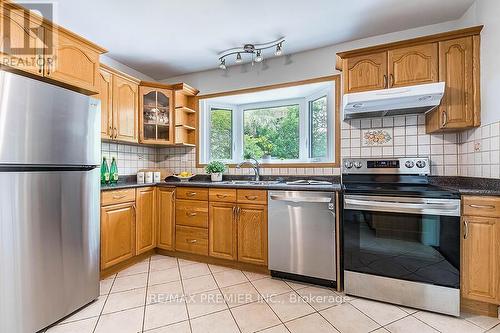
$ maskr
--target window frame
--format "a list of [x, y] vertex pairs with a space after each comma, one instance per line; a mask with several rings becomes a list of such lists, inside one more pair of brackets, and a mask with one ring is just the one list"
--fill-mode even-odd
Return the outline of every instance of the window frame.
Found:
[[[341, 131], [341, 76], [338, 74], [328, 76], [292, 82], [274, 84], [252, 88], [248, 88], [230, 91], [209, 93], [195, 97], [195, 106], [198, 112], [197, 142], [196, 165], [199, 168], [205, 167], [209, 160], [206, 157], [208, 149], [199, 149], [207, 139], [206, 130], [203, 125], [207, 123], [207, 110], [206, 105], [214, 103], [209, 103], [211, 99], [227, 96], [244, 94], [277, 89], [323, 82], [329, 82], [333, 85], [327, 89], [329, 94], [328, 105], [330, 112], [330, 116], [328, 120], [328, 128], [334, 129], [329, 131], [328, 140], [329, 147], [328, 152], [331, 154], [328, 161], [319, 161], [316, 159], [286, 161], [274, 161], [274, 163], [261, 163], [261, 167], [266, 168], [277, 168], [284, 167], [297, 168], [340, 167], [341, 161], [340, 141]], [[225, 161], [229, 167], [234, 167], [237, 162], [233, 161]], [[216, 107], [227, 108], [230, 104], [224, 104]], [[309, 140], [309, 133], [310, 129], [307, 129], [307, 140]], [[234, 128], [233, 135], [238, 131]], [[235, 141], [233, 139], [233, 151]], [[243, 137], [243, 130], [239, 130], [242, 134]], [[233, 152], [233, 156], [238, 156]], [[243, 154], [242, 150], [239, 154]], [[233, 111], [233, 118], [235, 114]]]
[[[308, 129], [307, 135], [308, 151], [308, 160], [311, 162], [322, 162], [331, 163], [335, 156], [336, 151], [334, 136], [336, 130], [335, 127], [335, 107], [334, 109], [335, 102], [333, 98], [333, 93], [332, 89], [326, 88], [308, 96], [306, 100], [308, 123], [307, 121]], [[323, 97], [327, 97], [327, 124], [333, 124], [333, 126], [327, 126], [327, 154], [326, 158], [314, 158], [310, 155], [312, 155], [312, 101], [313, 102]]]

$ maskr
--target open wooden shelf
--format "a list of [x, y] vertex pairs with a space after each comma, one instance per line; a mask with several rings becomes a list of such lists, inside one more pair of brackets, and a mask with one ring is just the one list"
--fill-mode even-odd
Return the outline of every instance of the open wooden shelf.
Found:
[[183, 146], [196, 147], [197, 115], [196, 97], [199, 91], [187, 85], [182, 83], [174, 85], [175, 95], [174, 93], [175, 111], [174, 121], [175, 127], [175, 144]]

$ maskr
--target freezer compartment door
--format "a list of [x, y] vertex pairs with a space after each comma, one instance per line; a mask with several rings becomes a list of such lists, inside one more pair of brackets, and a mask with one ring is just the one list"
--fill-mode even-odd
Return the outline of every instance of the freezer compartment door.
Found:
[[99, 178], [99, 169], [88, 171], [27, 172], [0, 172], [0, 271], [0, 332], [33, 333], [57, 321], [97, 298], [99, 294], [99, 241], [100, 237], [99, 210], [100, 201]]
[[335, 219], [334, 194], [329, 192], [285, 191], [271, 191], [269, 195], [268, 225], [269, 239], [269, 270], [277, 271], [324, 279], [332, 281], [336, 281], [335, 236]]
[[0, 165], [5, 164], [64, 165], [100, 165], [100, 102], [88, 96], [32, 79], [0, 70]]

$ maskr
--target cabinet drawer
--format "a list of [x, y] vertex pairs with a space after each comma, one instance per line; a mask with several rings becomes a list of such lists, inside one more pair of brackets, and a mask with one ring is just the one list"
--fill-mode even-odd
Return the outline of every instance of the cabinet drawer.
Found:
[[208, 255], [208, 229], [194, 227], [180, 226], [176, 226], [176, 243], [175, 241], [177, 251], [186, 252], [204, 255]]
[[101, 206], [105, 206], [113, 204], [123, 203], [133, 201], [135, 201], [135, 189], [126, 189], [122, 190], [104, 191], [101, 194]]
[[204, 200], [204, 201], [208, 200], [208, 188], [188, 188], [178, 187], [176, 191], [176, 198], [179, 199], [200, 200]]
[[500, 217], [500, 197], [494, 197], [472, 196], [464, 196], [462, 200], [463, 204], [463, 215], [475, 216], [496, 217]]
[[208, 228], [208, 202], [203, 202], [191, 200], [176, 200], [176, 225], [182, 225], [196, 227]]
[[267, 191], [263, 190], [243, 190], [243, 189], [237, 191], [237, 202], [240, 203], [265, 204], [267, 204]]
[[236, 189], [222, 189], [213, 188], [209, 189], [209, 200], [211, 201], [224, 202], [236, 202]]

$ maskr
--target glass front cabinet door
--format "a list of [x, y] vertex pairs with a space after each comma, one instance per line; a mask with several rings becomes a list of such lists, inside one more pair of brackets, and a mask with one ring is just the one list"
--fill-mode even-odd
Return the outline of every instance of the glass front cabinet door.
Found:
[[173, 110], [173, 94], [172, 90], [154, 88], [145, 86], [140, 86], [140, 108], [141, 112], [140, 121], [140, 142], [150, 144], [172, 144], [174, 141], [173, 124], [172, 120]]

